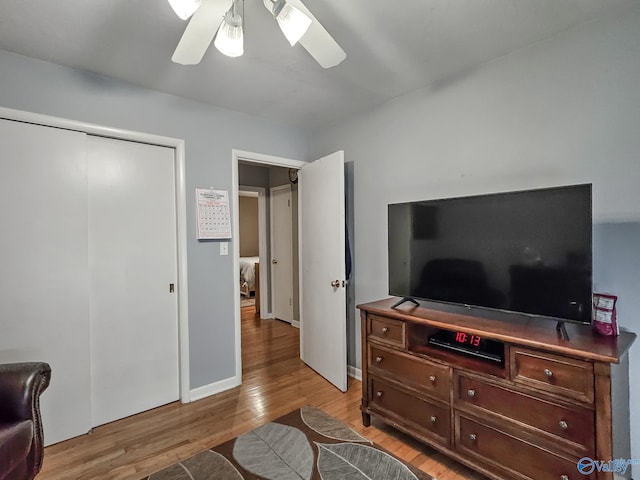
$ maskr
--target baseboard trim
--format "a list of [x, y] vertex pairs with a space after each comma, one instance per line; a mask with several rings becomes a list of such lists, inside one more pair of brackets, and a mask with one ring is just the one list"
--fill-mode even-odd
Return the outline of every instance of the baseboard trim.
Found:
[[348, 365], [348, 372], [347, 370], [348, 376], [349, 376], [356, 379], [357, 380], [362, 381], [362, 373], [361, 369]]
[[292, 320], [291, 325], [294, 327], [299, 329], [300, 327], [300, 322], [296, 320]]
[[190, 391], [190, 400], [191, 402], [199, 400], [236, 387], [241, 384], [241, 379], [235, 376], [225, 379], [194, 389]]

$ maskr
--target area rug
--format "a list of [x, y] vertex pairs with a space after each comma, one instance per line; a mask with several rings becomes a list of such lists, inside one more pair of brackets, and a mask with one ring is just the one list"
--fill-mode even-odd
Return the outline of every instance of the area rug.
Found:
[[343, 423], [314, 407], [306, 406], [218, 446], [173, 465], [142, 480], [255, 480], [260, 479], [281, 480], [434, 480], [430, 476], [393, 456]]
[[242, 296], [241, 299], [241, 307], [255, 306], [255, 297], [246, 297]]

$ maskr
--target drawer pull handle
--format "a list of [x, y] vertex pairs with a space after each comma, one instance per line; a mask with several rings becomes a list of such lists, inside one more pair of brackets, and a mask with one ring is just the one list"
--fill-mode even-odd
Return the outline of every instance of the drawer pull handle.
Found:
[[476, 441], [477, 439], [477, 435], [474, 433], [473, 433], [469, 435], [469, 439], [472, 441]]
[[469, 389], [467, 392], [467, 393], [470, 398], [474, 398], [476, 395], [476, 391], [473, 389]]
[[560, 480], [570, 480], [568, 475], [561, 475], [560, 478]]
[[381, 363], [383, 359], [383, 357], [381, 356], [377, 356], [375, 360], [377, 363]]
[[551, 370], [547, 369], [544, 370], [544, 374], [547, 378], [551, 378], [553, 376], [553, 372]]
[[429, 381], [433, 383], [437, 382], [436, 381], [436, 376], [434, 375], [430, 375], [429, 377]]
[[383, 396], [383, 391], [377, 391], [376, 394], [377, 397], [379, 398]]
[[386, 335], [389, 332], [389, 328], [387, 327], [383, 327], [382, 329], [382, 333]]
[[567, 430], [568, 428], [568, 423], [566, 421], [562, 420], [559, 423], [560, 428], [563, 430]]
[[433, 424], [435, 424], [437, 420], [437, 417], [435, 416], [431, 416], [430, 418], [430, 422]]

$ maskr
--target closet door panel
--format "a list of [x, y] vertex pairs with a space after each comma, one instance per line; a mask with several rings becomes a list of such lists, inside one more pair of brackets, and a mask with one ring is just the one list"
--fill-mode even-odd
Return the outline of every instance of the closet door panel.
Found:
[[[179, 399], [178, 363], [177, 266], [174, 149], [97, 137], [89, 137], [88, 171], [89, 185], [89, 252], [91, 287], [91, 328], [92, 424], [96, 426], [171, 402]], [[175, 284], [173, 293], [169, 284]]]
[[85, 433], [90, 429], [89, 298], [86, 144], [86, 134], [7, 120], [0, 120], [0, 223], [2, 231], [0, 238], [0, 258], [3, 272], [0, 278], [0, 362], [46, 361], [53, 367], [50, 388], [40, 397], [45, 443], [50, 444]]

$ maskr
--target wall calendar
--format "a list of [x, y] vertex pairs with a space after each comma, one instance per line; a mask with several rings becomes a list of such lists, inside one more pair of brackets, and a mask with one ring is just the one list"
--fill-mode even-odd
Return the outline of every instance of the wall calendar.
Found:
[[196, 187], [196, 200], [197, 226], [198, 230], [197, 235], [197, 239], [228, 239], [232, 237], [231, 228], [229, 194], [227, 190], [202, 189]]

